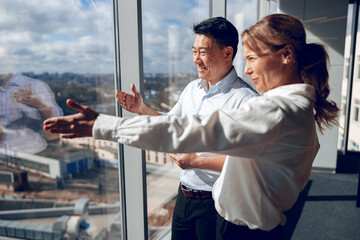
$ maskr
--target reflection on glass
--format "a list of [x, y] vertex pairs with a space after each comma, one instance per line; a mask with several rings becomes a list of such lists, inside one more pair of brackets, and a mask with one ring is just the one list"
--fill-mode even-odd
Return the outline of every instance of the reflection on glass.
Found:
[[117, 155], [117, 144], [105, 141], [96, 141], [91, 138], [85, 138], [73, 140], [63, 140], [42, 130], [42, 122], [46, 118], [63, 114], [67, 115], [73, 113], [65, 104], [66, 98], [71, 98], [83, 104], [88, 105], [102, 113], [115, 114], [113, 64], [113, 37], [111, 0], [91, 0], [87, 1], [67, 0], [37, 1], [3, 0], [0, 4], [0, 173], [0, 229], [7, 229], [0, 232], [0, 236], [14, 237], [24, 239], [69, 239], [81, 236], [91, 239], [119, 239], [121, 233]]
[[[358, 90], [360, 86], [360, 60], [359, 29], [358, 27], [357, 36], [357, 40], [355, 50], [353, 72], [352, 91], [351, 102], [351, 106], [349, 120], [349, 129], [347, 150], [352, 151], [360, 151], [360, 133], [359, 104], [360, 95]], [[339, 120], [340, 127], [339, 130], [339, 136], [338, 149], [341, 150], [345, 147], [344, 142], [345, 144], [344, 137], [345, 117], [347, 104], [347, 97], [349, 77], [350, 75], [349, 71], [350, 61], [351, 41], [352, 37], [351, 34], [351, 30], [353, 18], [353, 4], [349, 4], [348, 10], [348, 14], [347, 29], [345, 46], [344, 55], [344, 69], [342, 87], [341, 108], [341, 112]]]
[[16, 67], [18, 60], [18, 56], [13, 56], [3, 53], [0, 57], [1, 66], [0, 69], [0, 90], [1, 94], [0, 105], [0, 150], [3, 155], [13, 156], [17, 153], [25, 153], [32, 154], [40, 152], [46, 149], [47, 145], [46, 137], [52, 137], [42, 131], [42, 121], [48, 118], [61, 115], [62, 111], [55, 101], [53, 93], [45, 82], [40, 80], [28, 77], [16, 71]]
[[[348, 143], [347, 147], [349, 151], [360, 151], [360, 119], [359, 115], [360, 103], [360, 94], [358, 90], [360, 86], [360, 48], [360, 38], [359, 40], [360, 35], [359, 33], [360, 25], [358, 25], [357, 36], [355, 51], [355, 60], [353, 69], [354, 73], [352, 85], [352, 90], [351, 103], [349, 127]], [[349, 13], [352, 8], [349, 7]], [[350, 38], [350, 35], [347, 35], [347, 38]]]
[[277, 13], [278, 11], [278, 0], [269, 0], [270, 4], [269, 2], [270, 5], [269, 10], [270, 8], [269, 14]]
[[[177, 101], [184, 87], [191, 81], [197, 78], [197, 73], [192, 60], [192, 47], [194, 40], [194, 35], [192, 31], [193, 24], [208, 18], [209, 8], [209, 1], [205, 0], [189, 0], [185, 1], [167, 0], [142, 0], [142, 7], [143, 50], [144, 54], [143, 64], [144, 68], [144, 90], [143, 94], [145, 103], [154, 110], [168, 112]], [[173, 210], [179, 184], [180, 168], [173, 164], [169, 156], [165, 153], [146, 151], [147, 173], [148, 213], [149, 235], [150, 239], [158, 239], [165, 235], [169, 234], [170, 230]]]
[[[226, 0], [227, 4], [226, 8], [227, 14], [227, 18], [237, 29], [240, 35], [245, 29], [249, 27], [257, 22], [258, 4], [258, 0], [250, 0], [252, 1], [244, 0]], [[239, 76], [245, 80], [249, 84], [253, 86], [252, 82], [249, 77], [249, 76], [244, 74], [245, 62], [243, 58], [242, 51], [241, 39], [238, 46], [238, 53], [235, 57], [233, 64]], [[271, 7], [274, 8], [274, 3]]]
[[346, 115], [347, 97], [348, 86], [350, 71], [349, 67], [350, 67], [351, 36], [351, 32], [353, 15], [353, 4], [349, 4], [348, 10], [346, 35], [344, 53], [344, 67], [342, 85], [341, 100], [340, 109], [339, 124], [338, 143], [338, 147], [337, 145], [338, 150], [343, 150], [345, 142], [344, 141], [345, 116]]

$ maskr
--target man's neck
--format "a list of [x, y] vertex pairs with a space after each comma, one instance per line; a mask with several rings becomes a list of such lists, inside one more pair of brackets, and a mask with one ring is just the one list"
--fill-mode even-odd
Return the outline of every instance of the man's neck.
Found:
[[215, 85], [223, 79], [231, 72], [232, 68], [232, 65], [225, 74], [224, 74], [219, 78], [215, 80], [208, 80], [208, 88], [212, 87], [211, 86]]
[[12, 78], [13, 76], [13, 74], [9, 74], [5, 75], [0, 75], [0, 86], [4, 88], [5, 88]]

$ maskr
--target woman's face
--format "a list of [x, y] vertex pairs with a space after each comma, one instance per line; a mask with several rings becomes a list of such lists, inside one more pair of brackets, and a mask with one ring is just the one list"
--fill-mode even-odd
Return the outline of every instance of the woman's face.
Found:
[[275, 53], [259, 54], [253, 51], [245, 45], [243, 47], [243, 55], [246, 62], [245, 70], [245, 74], [249, 75], [256, 88], [257, 92], [265, 92], [269, 90], [273, 89], [284, 84], [285, 78], [283, 63], [284, 59], [281, 51]]

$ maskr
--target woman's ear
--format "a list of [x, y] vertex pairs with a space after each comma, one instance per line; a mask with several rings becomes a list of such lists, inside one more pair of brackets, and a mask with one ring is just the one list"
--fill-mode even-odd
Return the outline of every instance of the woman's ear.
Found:
[[225, 58], [225, 60], [231, 60], [233, 59], [233, 55], [234, 51], [232, 47], [230, 46], [228, 46], [224, 48]]
[[294, 60], [295, 62], [295, 50], [293, 46], [294, 45], [288, 44], [284, 46], [282, 50], [283, 63], [285, 64], [292, 63]]

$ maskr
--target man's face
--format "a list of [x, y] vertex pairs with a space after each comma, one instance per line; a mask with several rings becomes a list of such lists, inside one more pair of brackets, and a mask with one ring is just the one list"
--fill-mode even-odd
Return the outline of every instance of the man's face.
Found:
[[211, 38], [204, 35], [197, 34], [193, 46], [193, 61], [195, 64], [198, 71], [199, 78], [209, 81], [211, 85], [215, 84], [223, 78], [228, 73], [229, 69], [229, 60], [231, 67], [232, 58], [229, 59], [227, 48], [220, 49], [220, 47]]

